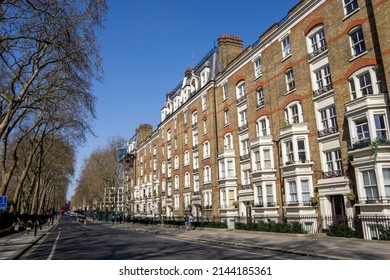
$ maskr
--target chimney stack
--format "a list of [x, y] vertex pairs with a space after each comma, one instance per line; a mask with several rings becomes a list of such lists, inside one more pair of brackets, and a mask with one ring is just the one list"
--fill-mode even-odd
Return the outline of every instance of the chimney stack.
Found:
[[221, 69], [222, 71], [226, 69], [229, 64], [243, 51], [243, 41], [239, 38], [241, 37], [230, 35], [221, 35], [218, 39], [219, 54], [219, 58]]
[[152, 132], [152, 125], [148, 124], [141, 124], [136, 130], [137, 133], [139, 133], [139, 139], [140, 143], [141, 143], [150, 136], [151, 136]]

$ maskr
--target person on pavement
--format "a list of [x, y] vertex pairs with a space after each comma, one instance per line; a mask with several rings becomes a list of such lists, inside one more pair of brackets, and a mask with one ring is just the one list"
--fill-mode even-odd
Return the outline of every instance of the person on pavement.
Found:
[[20, 226], [20, 221], [18, 217], [15, 222], [14, 222], [12, 226], [15, 232], [19, 232]]

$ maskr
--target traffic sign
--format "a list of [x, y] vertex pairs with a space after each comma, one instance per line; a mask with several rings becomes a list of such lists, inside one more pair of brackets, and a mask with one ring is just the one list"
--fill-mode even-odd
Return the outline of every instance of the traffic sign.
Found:
[[7, 196], [0, 196], [0, 209], [6, 209], [7, 207]]

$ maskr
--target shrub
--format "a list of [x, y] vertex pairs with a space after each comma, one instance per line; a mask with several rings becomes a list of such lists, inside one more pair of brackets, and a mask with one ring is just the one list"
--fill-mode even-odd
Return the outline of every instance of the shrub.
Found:
[[235, 225], [235, 229], [242, 230], [255, 231], [270, 232], [291, 233], [304, 233], [303, 227], [301, 223], [297, 222], [287, 223], [277, 223], [273, 221], [268, 222], [260, 221], [256, 223], [236, 223]]
[[200, 227], [217, 228], [228, 228], [227, 223], [225, 222], [218, 222], [209, 221], [205, 222], [195, 222], [194, 225], [196, 227]]
[[343, 237], [351, 237], [353, 234], [353, 232], [351, 228], [350, 229], [348, 225], [341, 223], [337, 223], [339, 224], [334, 224], [330, 226], [329, 227], [328, 235], [330, 236]]

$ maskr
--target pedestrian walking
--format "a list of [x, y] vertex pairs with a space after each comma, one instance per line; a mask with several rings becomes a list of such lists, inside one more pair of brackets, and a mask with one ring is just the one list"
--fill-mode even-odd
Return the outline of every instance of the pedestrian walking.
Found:
[[194, 218], [192, 213], [190, 213], [189, 220], [189, 230], [194, 229]]
[[185, 214], [184, 221], [186, 231], [190, 230], [189, 229], [189, 218], [187, 214]]
[[19, 232], [20, 226], [20, 221], [18, 217], [15, 222], [14, 220], [14, 222], [12, 226], [15, 232]]
[[32, 229], [33, 224], [31, 220], [32, 219], [29, 219], [26, 226], [26, 230], [28, 234], [29, 234]]

